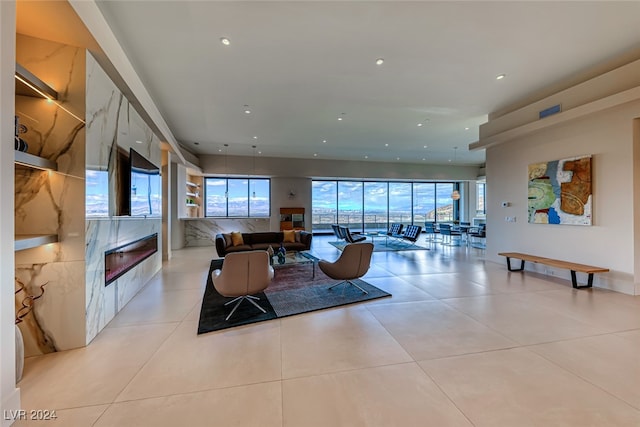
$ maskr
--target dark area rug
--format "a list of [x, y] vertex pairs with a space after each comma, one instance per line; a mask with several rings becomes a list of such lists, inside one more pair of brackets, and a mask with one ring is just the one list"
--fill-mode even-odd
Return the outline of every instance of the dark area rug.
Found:
[[[257, 303], [266, 310], [265, 314], [245, 300], [238, 308], [229, 321], [224, 320], [235, 304], [224, 307], [224, 303], [232, 299], [222, 296], [216, 291], [211, 278], [211, 272], [222, 265], [222, 260], [212, 260], [201, 310], [198, 328], [198, 334], [292, 315], [391, 296], [392, 295], [362, 280], [353, 280], [370, 294], [365, 294], [353, 286], [341, 285], [331, 290], [327, 288], [338, 282], [325, 275], [316, 265], [308, 264], [296, 264], [284, 266], [276, 269], [271, 285], [262, 293], [254, 295], [261, 299]], [[315, 278], [312, 276], [315, 268]]]

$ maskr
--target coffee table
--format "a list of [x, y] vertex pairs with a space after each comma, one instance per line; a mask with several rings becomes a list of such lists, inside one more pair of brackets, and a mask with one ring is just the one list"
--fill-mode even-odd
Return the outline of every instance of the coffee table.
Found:
[[389, 237], [386, 233], [382, 232], [376, 232], [365, 232], [360, 234], [370, 238], [371, 238], [371, 242], [375, 245], [375, 238], [378, 237], [384, 237], [385, 239], [385, 244], [388, 240], [388, 236]]
[[295, 265], [307, 264], [311, 264], [312, 268], [312, 278], [315, 278], [315, 267], [317, 259], [313, 256], [303, 251], [288, 251], [285, 256], [285, 262], [281, 264], [278, 259], [277, 255], [272, 256], [272, 265], [274, 269], [274, 272], [281, 268], [290, 266]]

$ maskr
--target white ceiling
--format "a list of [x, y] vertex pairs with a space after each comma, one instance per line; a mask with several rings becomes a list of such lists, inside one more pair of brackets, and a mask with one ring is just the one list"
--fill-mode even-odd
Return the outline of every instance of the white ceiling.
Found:
[[[560, 82], [570, 83], [585, 77], [587, 71], [638, 51], [640, 44], [640, 2], [429, 2], [229, 1], [108, 1], [97, 3], [176, 138], [193, 153], [216, 154], [227, 143], [229, 155], [251, 155], [254, 143], [264, 156], [360, 160], [445, 164], [455, 156], [458, 164], [483, 164], [485, 151], [468, 152], [467, 145], [478, 140], [478, 126], [487, 120], [488, 113], [501, 110]], [[224, 47], [219, 38], [228, 37], [232, 44]], [[376, 66], [376, 58], [384, 58], [384, 65]], [[503, 72], [507, 78], [495, 80]], [[244, 113], [247, 104], [252, 114]]]

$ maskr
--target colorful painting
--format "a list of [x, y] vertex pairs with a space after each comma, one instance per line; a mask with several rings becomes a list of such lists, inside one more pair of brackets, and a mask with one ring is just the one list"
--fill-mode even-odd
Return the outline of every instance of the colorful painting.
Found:
[[528, 168], [528, 223], [587, 225], [592, 225], [592, 196], [591, 173], [591, 156], [585, 156], [532, 164]]

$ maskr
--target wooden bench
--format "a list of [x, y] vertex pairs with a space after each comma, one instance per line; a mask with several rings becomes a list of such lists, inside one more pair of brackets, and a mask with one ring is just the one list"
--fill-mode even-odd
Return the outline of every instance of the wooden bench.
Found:
[[[592, 287], [593, 281], [593, 273], [608, 272], [609, 269], [559, 260], [527, 254], [515, 252], [502, 252], [497, 255], [506, 256], [508, 271], [523, 271], [524, 267], [525, 261], [548, 265], [554, 267], [569, 269], [571, 272], [572, 282], [573, 288], [579, 289]], [[587, 285], [579, 286], [577, 283], [576, 272], [588, 273], [588, 281]], [[521, 263], [520, 268], [511, 268], [511, 258], [520, 259]]]

